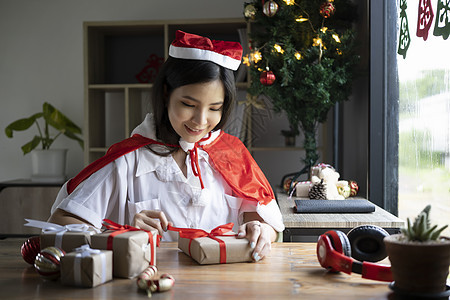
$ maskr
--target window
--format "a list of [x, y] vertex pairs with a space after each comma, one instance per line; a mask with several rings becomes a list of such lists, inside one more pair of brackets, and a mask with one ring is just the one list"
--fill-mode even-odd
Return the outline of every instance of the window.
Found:
[[[437, 5], [438, 1], [430, 1], [434, 17], [429, 14], [421, 14], [422, 25], [418, 31], [424, 34], [428, 33], [427, 39], [417, 36], [417, 20], [419, 16], [419, 0], [413, 1], [409, 0], [406, 7], [398, 7], [399, 12], [404, 12], [403, 19], [398, 19], [400, 44], [405, 36], [405, 17], [409, 25], [409, 45], [404, 56], [398, 54], [397, 58], [399, 87], [399, 112], [398, 183], [398, 209], [399, 217], [406, 220], [407, 217], [413, 218], [427, 204], [432, 204], [431, 215], [432, 222], [441, 225], [448, 224], [450, 219], [450, 61], [448, 56], [450, 52], [450, 40], [433, 34], [436, 22], [445, 22], [446, 18], [443, 14], [450, 14], [449, 9], [444, 7], [439, 11]], [[425, 2], [422, 7], [426, 11], [430, 11], [425, 0], [420, 2]], [[450, 235], [450, 231], [448, 227], [444, 234]], [[426, 30], [427, 23], [431, 27]]]

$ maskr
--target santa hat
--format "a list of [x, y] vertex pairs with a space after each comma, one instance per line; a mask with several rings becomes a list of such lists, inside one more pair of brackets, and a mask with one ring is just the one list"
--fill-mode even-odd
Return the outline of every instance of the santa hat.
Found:
[[184, 31], [177, 31], [175, 40], [172, 43], [169, 48], [169, 56], [176, 58], [200, 60], [205, 60], [213, 62], [219, 65], [232, 70], [237, 70], [241, 62], [242, 54], [243, 50], [241, 45], [237, 42], [211, 40], [205, 37], [200, 36], [183, 32]]

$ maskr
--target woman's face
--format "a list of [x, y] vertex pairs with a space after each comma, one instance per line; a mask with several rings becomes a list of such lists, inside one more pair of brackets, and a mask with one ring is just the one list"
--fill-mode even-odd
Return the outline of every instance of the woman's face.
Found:
[[225, 94], [223, 84], [219, 79], [211, 82], [186, 85], [174, 89], [169, 98], [168, 113], [169, 119], [174, 130], [187, 142], [194, 143], [198, 141], [211, 131], [221, 120]]

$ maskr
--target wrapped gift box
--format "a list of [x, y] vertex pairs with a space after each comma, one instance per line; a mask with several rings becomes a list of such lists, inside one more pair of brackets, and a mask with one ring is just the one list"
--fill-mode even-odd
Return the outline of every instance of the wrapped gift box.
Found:
[[158, 231], [155, 229], [149, 232], [137, 229], [128, 225], [120, 226], [115, 230], [110, 229], [100, 234], [93, 235], [91, 238], [91, 247], [95, 249], [113, 250], [113, 276], [123, 278], [132, 278], [140, 274], [149, 264], [156, 265], [156, 247], [158, 243]]
[[52, 246], [59, 248], [67, 252], [71, 252], [76, 248], [86, 244], [90, 245], [91, 237], [99, 231], [93, 227], [86, 224], [69, 224], [64, 226], [52, 223], [42, 221], [26, 219], [28, 223], [24, 225], [43, 229], [40, 235], [40, 245], [41, 249]]
[[84, 245], [73, 252], [68, 253], [61, 258], [61, 284], [83, 287], [94, 287], [109, 281], [113, 278], [112, 272], [113, 264], [113, 253], [109, 250], [90, 249], [88, 245]]
[[200, 229], [180, 228], [170, 227], [170, 230], [178, 231], [180, 235], [178, 242], [178, 248], [191, 257], [200, 264], [236, 263], [239, 262], [252, 262], [252, 250], [247, 239], [237, 239], [235, 233], [230, 231], [234, 224], [230, 223], [218, 227], [214, 229], [209, 233]]

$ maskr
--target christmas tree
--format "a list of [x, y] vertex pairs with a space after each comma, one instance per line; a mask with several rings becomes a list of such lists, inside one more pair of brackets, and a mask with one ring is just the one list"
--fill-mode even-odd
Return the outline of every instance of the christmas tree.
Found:
[[244, 16], [251, 22], [250, 51], [243, 61], [250, 67], [251, 83], [248, 93], [254, 97], [264, 94], [271, 99], [275, 112], [285, 112], [294, 135], [304, 133], [304, 146], [306, 154], [303, 160], [307, 170], [317, 162], [318, 158], [316, 142], [316, 136], [318, 125], [326, 120], [328, 111], [337, 103], [348, 99], [351, 91], [354, 68], [359, 59], [355, 51], [355, 33], [352, 27], [356, 16], [356, 7], [348, 0], [327, 1], [323, 0], [296, 0], [272, 1], [257, 0], [244, 4]]

